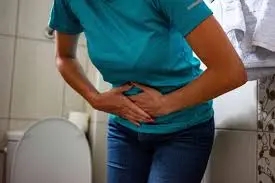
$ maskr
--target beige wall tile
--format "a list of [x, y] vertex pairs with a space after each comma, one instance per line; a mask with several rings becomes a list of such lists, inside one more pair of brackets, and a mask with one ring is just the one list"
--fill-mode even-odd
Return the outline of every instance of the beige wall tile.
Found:
[[205, 178], [205, 183], [256, 183], [256, 154], [257, 132], [235, 131], [227, 131], [217, 130], [216, 133], [215, 142], [209, 163]]
[[2, 154], [0, 154], [0, 181], [1, 183], [3, 179], [4, 169], [4, 155]]
[[18, 0], [1, 0], [0, 3], [0, 34], [2, 34], [15, 35], [16, 23], [17, 14]]
[[252, 130], [257, 131], [257, 81], [252, 81], [254, 82], [249, 82], [243, 86], [239, 88], [234, 90], [223, 95], [214, 100], [215, 118], [216, 128], [237, 129]]
[[6, 134], [8, 130], [9, 124], [8, 119], [0, 119], [0, 149], [3, 149], [5, 146], [7, 142]]
[[19, 36], [21, 36], [40, 39], [46, 39], [44, 35], [45, 28], [49, 25], [48, 24], [49, 14], [51, 7], [53, 1], [49, 0], [39, 0], [41, 1], [33, 0], [20, 0], [19, 15], [19, 19], [18, 32]]
[[[75, 111], [84, 112], [85, 110], [85, 102], [82, 96], [81, 96], [75, 91], [66, 83], [65, 84], [65, 93], [63, 109], [63, 115], [66, 116], [67, 116], [70, 111]], [[85, 47], [79, 47], [78, 50], [78, 57], [79, 61], [85, 72], [86, 73], [88, 69], [87, 66], [87, 61], [88, 57], [87, 52]]]
[[9, 130], [12, 131], [24, 131], [28, 129], [31, 125], [35, 124], [38, 120], [26, 119], [10, 119], [9, 122]]
[[54, 45], [51, 43], [19, 39], [17, 45], [17, 50], [15, 62], [15, 69], [13, 85], [11, 117], [14, 118], [18, 118], [37, 119], [52, 116], [61, 116], [63, 92], [63, 81], [61, 77], [56, 68], [54, 58]]
[[101, 122], [99, 123], [92, 123], [91, 126], [91, 140], [93, 163], [93, 182], [97, 183], [105, 183], [107, 182], [106, 177], [107, 174], [106, 173], [106, 148], [107, 144], [106, 143], [107, 123]]
[[14, 38], [0, 36], [0, 58], [1, 62], [0, 71], [0, 98], [0, 118], [3, 117], [7, 118], [9, 115], [10, 95], [11, 91], [12, 73], [13, 64], [14, 46]]

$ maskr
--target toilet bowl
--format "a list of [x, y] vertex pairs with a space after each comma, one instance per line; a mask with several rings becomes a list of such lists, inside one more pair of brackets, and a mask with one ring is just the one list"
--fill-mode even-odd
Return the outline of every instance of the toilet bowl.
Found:
[[38, 122], [27, 130], [18, 142], [14, 151], [10, 169], [10, 173], [9, 182], [12, 183], [92, 183], [92, 163], [90, 149], [88, 142], [84, 133], [72, 123], [64, 119], [52, 118], [50, 119], [46, 119]]

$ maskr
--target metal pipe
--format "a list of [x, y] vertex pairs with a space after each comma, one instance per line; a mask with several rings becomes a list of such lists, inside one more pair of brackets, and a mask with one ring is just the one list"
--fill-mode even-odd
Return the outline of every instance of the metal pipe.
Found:
[[47, 39], [54, 39], [55, 35], [54, 34], [55, 30], [49, 27], [46, 27], [45, 30], [44, 34]]

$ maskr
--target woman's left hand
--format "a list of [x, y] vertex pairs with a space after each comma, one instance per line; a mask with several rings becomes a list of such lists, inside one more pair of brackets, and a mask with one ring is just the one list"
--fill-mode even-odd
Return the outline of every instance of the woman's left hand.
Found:
[[154, 89], [147, 86], [142, 85], [137, 83], [132, 83], [132, 85], [143, 90], [143, 92], [139, 94], [130, 96], [127, 97], [139, 107], [153, 117], [156, 117], [168, 114], [169, 112], [165, 104], [166, 104], [166, 100], [165, 96], [158, 91]]

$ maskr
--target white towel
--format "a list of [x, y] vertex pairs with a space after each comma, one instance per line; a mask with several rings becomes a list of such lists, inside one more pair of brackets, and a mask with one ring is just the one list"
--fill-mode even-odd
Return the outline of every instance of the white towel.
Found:
[[253, 45], [256, 46], [262, 47], [273, 52], [275, 52], [275, 0], [263, 0], [262, 3], [261, 8], [258, 15], [258, 20], [253, 37]]
[[[210, 8], [212, 9], [216, 18], [222, 26], [229, 39], [233, 45], [243, 62], [247, 71], [249, 80], [255, 80], [265, 76], [271, 75], [275, 73], [275, 53], [260, 47], [254, 45], [256, 41], [256, 34], [258, 39], [261, 32], [259, 28], [263, 25], [259, 24], [259, 17], [265, 17], [268, 15], [262, 16], [261, 12], [263, 12], [263, 1], [269, 1], [267, 0], [215, 0], [215, 2], [211, 4]], [[257, 26], [257, 35], [255, 32]]]

